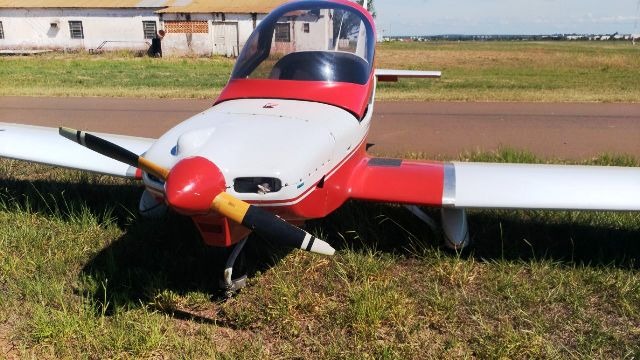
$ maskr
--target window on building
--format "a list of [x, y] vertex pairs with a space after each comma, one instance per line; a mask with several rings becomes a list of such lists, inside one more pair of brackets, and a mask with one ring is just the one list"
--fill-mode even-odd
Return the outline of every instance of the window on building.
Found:
[[70, 35], [71, 39], [84, 39], [83, 27], [81, 21], [69, 21]]
[[157, 30], [156, 23], [155, 21], [143, 21], [143, 26], [144, 38], [147, 39], [152, 39], [156, 37]]
[[290, 36], [290, 24], [288, 23], [277, 23], [275, 29], [275, 41], [278, 42], [289, 42], [291, 41]]
[[0, 39], [4, 39], [4, 33], [2, 23], [0, 20]]
[[304, 23], [303, 26], [303, 32], [305, 33], [309, 33], [310, 31], [310, 24], [308, 23]]

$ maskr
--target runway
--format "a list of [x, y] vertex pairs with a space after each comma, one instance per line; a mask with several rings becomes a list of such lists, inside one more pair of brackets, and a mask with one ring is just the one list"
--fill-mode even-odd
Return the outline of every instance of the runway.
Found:
[[[435, 103], [413, 102], [376, 102], [369, 142], [376, 144], [372, 150], [379, 154], [400, 156], [409, 152], [418, 152], [435, 156], [454, 157], [462, 152], [480, 150], [489, 151], [504, 147], [529, 150], [542, 157], [576, 159], [584, 159], [604, 153], [629, 154], [640, 158], [640, 104], [510, 103]], [[62, 125], [88, 130], [126, 134], [136, 136], [157, 137], [174, 125], [212, 105], [213, 100], [124, 99], [116, 98], [56, 98], [0, 97], [0, 122], [8, 122], [57, 127]]]

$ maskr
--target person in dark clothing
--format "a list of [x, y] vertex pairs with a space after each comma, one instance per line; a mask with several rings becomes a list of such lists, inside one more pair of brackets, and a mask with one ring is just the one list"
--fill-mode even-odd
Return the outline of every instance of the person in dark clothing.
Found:
[[164, 30], [160, 30], [155, 38], [152, 39], [151, 45], [148, 51], [148, 55], [152, 57], [162, 57], [162, 49], [161, 42], [164, 36], [165, 36], [165, 32]]

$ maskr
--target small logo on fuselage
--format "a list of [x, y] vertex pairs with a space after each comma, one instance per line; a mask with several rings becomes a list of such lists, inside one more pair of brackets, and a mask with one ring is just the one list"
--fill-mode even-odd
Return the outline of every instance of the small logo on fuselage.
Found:
[[268, 103], [264, 105], [263, 108], [267, 109], [271, 109], [276, 107], [279, 105], [275, 103]]

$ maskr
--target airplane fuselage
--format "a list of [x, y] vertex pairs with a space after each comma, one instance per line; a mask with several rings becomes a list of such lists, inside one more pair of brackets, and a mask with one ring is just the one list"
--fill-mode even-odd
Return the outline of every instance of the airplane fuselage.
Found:
[[[356, 162], [358, 157], [364, 153], [365, 140], [370, 125], [373, 101], [363, 118], [359, 119], [353, 114], [336, 106], [308, 101], [273, 99], [240, 99], [221, 102], [207, 110], [188, 119], [168, 131], [146, 152], [145, 157], [169, 169], [183, 159], [197, 156], [206, 158], [217, 165], [224, 177], [227, 189], [230, 194], [255, 205], [267, 207], [289, 220], [302, 220], [326, 216], [348, 199], [348, 182], [337, 183], [341, 168], [347, 164]], [[160, 201], [164, 196], [164, 183], [146, 173], [144, 179], [145, 185]], [[269, 189], [259, 188], [261, 181], [271, 185]]]
[[[375, 35], [373, 17], [364, 9], [348, 0], [290, 2], [274, 11], [257, 26], [236, 63], [229, 82], [211, 108], [187, 120], [168, 131], [143, 156], [163, 168], [174, 169], [177, 164], [192, 164], [182, 167], [180, 179], [187, 179], [172, 193], [160, 179], [148, 174], [142, 175], [147, 189], [159, 201], [165, 201], [175, 210], [193, 218], [207, 242], [226, 246], [247, 235], [224, 217], [219, 216], [204, 202], [200, 203], [196, 182], [225, 187], [226, 193], [249, 204], [267, 208], [287, 220], [298, 221], [326, 216], [350, 198], [353, 170], [365, 157], [365, 140], [371, 121], [376, 80], [373, 70]], [[287, 22], [291, 39], [281, 39], [274, 35], [275, 27]], [[299, 29], [296, 24], [305, 21], [310, 30]], [[219, 235], [207, 236], [207, 229]], [[188, 181], [195, 178], [193, 185]]]

